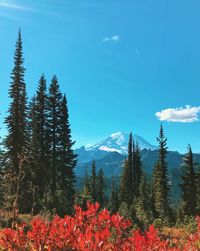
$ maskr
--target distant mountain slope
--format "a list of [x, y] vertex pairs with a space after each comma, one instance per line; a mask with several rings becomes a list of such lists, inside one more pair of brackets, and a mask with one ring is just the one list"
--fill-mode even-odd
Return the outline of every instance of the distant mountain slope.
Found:
[[[127, 147], [129, 138], [129, 134], [128, 133], [120, 132], [120, 131], [110, 135], [110, 136], [106, 138], [94, 145], [89, 147], [86, 147], [86, 151], [93, 151], [100, 150], [110, 152], [117, 152], [121, 154], [127, 154]], [[141, 149], [149, 149], [154, 150], [158, 147], [152, 145], [144, 139], [141, 137], [137, 135], [134, 135], [133, 137], [136, 144], [137, 141]]]
[[[102, 158], [98, 159], [95, 160], [96, 164], [96, 168], [97, 172], [102, 168], [104, 172], [105, 176], [107, 176], [108, 177], [113, 175], [118, 176], [121, 174], [122, 169], [122, 165], [125, 158], [125, 156], [120, 154], [116, 152], [111, 152]], [[86, 168], [89, 175], [91, 171], [92, 160], [88, 162], [82, 163], [79, 162], [75, 169], [76, 175], [81, 177], [85, 175], [86, 170]]]
[[[97, 171], [101, 168], [102, 168], [106, 176], [110, 176], [114, 175], [117, 176], [121, 175], [123, 164], [125, 157], [125, 156], [117, 152], [106, 152], [104, 156], [101, 152], [102, 156], [100, 159], [100, 153], [97, 154], [99, 158], [95, 159], [96, 161]], [[158, 152], [157, 150], [153, 150], [142, 149], [141, 153], [144, 169], [148, 174], [151, 174], [154, 166], [157, 160]], [[177, 152], [173, 151], [169, 151], [167, 157], [168, 166], [169, 170], [175, 169], [175, 168], [179, 169], [181, 167], [182, 163], [183, 155]], [[84, 176], [85, 172], [85, 167], [87, 167], [89, 173], [91, 169], [92, 160], [89, 161], [85, 162], [83, 162], [79, 161], [75, 170], [77, 175], [80, 176]], [[194, 161], [196, 162], [200, 162], [200, 155], [198, 154], [194, 154]]]
[[[75, 150], [75, 153], [78, 154], [78, 162], [76, 168], [76, 174], [83, 177], [85, 173], [85, 167], [87, 167], [90, 173], [91, 164], [94, 159], [96, 161], [97, 171], [102, 168], [106, 176], [110, 176], [114, 175], [119, 176], [122, 171], [123, 162], [127, 153], [127, 148], [129, 137], [129, 133], [118, 132], [112, 134], [108, 137], [96, 144], [92, 146], [88, 147], [82, 147]], [[154, 146], [141, 137], [134, 134], [134, 141], [138, 143], [141, 149], [141, 154], [144, 168], [147, 173], [151, 174], [154, 166], [157, 160], [158, 153], [156, 145]], [[182, 163], [183, 155], [175, 151], [169, 151], [167, 157], [168, 166], [170, 170], [177, 168], [179, 169]], [[194, 154], [194, 162], [200, 162], [200, 154]]]
[[[109, 192], [111, 190], [112, 178], [113, 175], [117, 177], [118, 184], [120, 179], [120, 175], [122, 174], [123, 166], [124, 161], [127, 154], [127, 149], [129, 134], [120, 132], [118, 132], [113, 134], [96, 144], [92, 146], [88, 147], [82, 147], [74, 151], [78, 155], [78, 162], [75, 171], [78, 179], [77, 181], [77, 185], [79, 188], [83, 186], [84, 176], [87, 169], [88, 175], [91, 175], [91, 171], [92, 161], [95, 160], [97, 172], [102, 168], [104, 172], [106, 179], [106, 186]], [[180, 175], [182, 171], [183, 159], [183, 155], [176, 151], [169, 151], [167, 155], [167, 159], [169, 172], [169, 179], [171, 186], [171, 193], [173, 200], [174, 205], [180, 201], [180, 197], [181, 193], [180, 188], [181, 179]], [[158, 157], [158, 151], [156, 147], [152, 145], [144, 139], [142, 137], [134, 135], [134, 142], [138, 141], [138, 143], [141, 149], [141, 155], [143, 163], [143, 167], [147, 174], [152, 174], [153, 169]], [[194, 162], [200, 163], [200, 154], [194, 154]]]

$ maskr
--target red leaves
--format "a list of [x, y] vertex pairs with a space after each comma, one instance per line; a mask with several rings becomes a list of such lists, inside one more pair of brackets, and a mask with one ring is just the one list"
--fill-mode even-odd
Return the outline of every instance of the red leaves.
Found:
[[198, 231], [185, 239], [184, 242], [178, 241], [174, 242], [176, 247], [169, 247], [169, 241], [161, 240], [156, 229], [152, 225], [144, 235], [139, 230], [130, 232], [131, 222], [126, 220], [118, 214], [112, 215], [112, 217], [107, 209], [99, 210], [99, 205], [87, 203], [88, 210], [84, 211], [78, 206], [75, 207], [75, 216], [65, 216], [65, 218], [61, 218], [57, 216], [50, 222], [44, 219], [37, 217], [30, 222], [30, 231], [24, 231], [28, 226], [23, 225], [14, 230], [6, 228], [0, 232], [0, 246], [6, 250], [14, 251], [25, 250], [31, 250], [66, 251], [70, 250], [79, 251], [156, 251], [189, 251], [187, 250], [195, 251], [200, 250], [200, 217], [197, 218], [198, 226]]

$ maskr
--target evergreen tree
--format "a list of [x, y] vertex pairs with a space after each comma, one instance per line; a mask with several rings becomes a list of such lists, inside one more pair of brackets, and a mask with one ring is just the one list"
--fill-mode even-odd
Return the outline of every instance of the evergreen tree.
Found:
[[5, 150], [3, 148], [3, 144], [1, 136], [0, 138], [0, 207], [2, 208], [4, 204], [4, 198], [5, 190], [4, 192], [5, 183], [5, 179], [4, 175], [5, 175], [6, 157], [5, 159], [6, 155]]
[[149, 191], [152, 189], [150, 189], [150, 185], [148, 182], [147, 177], [145, 173], [143, 173], [139, 187], [139, 195], [136, 200], [136, 202], [134, 206], [136, 215], [133, 219], [136, 222], [138, 222], [139, 227], [144, 228], [146, 228], [153, 220], [153, 214], [151, 208], [151, 199]]
[[[6, 123], [8, 130], [8, 134], [5, 143], [7, 151], [7, 163], [6, 170], [7, 184], [9, 184], [10, 189], [7, 189], [7, 192], [10, 191], [11, 204], [14, 203], [17, 186], [16, 179], [19, 174], [21, 161], [26, 157], [27, 153], [27, 107], [26, 87], [24, 79], [25, 67], [24, 69], [23, 62], [24, 62], [23, 55], [22, 43], [21, 32], [19, 31], [18, 37], [15, 50], [14, 57], [14, 67], [12, 71], [11, 76], [12, 81], [10, 86], [9, 93], [11, 100], [9, 111], [9, 114], [6, 119]], [[25, 179], [28, 177], [26, 175]]]
[[183, 211], [185, 215], [193, 216], [196, 214], [197, 200], [197, 193], [195, 175], [194, 166], [193, 155], [192, 150], [190, 144], [188, 147], [188, 152], [184, 157], [183, 162], [184, 160], [184, 173], [185, 174], [181, 175], [182, 180], [182, 184], [180, 186], [182, 191]]
[[46, 80], [44, 74], [40, 77], [39, 81], [38, 88], [36, 93], [34, 111], [34, 117], [35, 115], [36, 123], [32, 125], [35, 126], [35, 138], [38, 156], [37, 157], [34, 161], [38, 168], [37, 168], [35, 184], [39, 189], [39, 195], [41, 200], [43, 199], [46, 189], [49, 177], [49, 173], [48, 166], [49, 166], [48, 157], [49, 152], [47, 134], [47, 113], [48, 115], [47, 106]]
[[50, 148], [50, 152], [49, 156], [50, 160], [50, 182], [52, 197], [53, 195], [54, 198], [57, 187], [59, 165], [60, 165], [59, 157], [60, 151], [60, 116], [61, 112], [62, 96], [57, 78], [54, 74], [49, 88], [48, 103], [48, 134], [48, 143]]
[[61, 202], [64, 208], [63, 209], [63, 213], [66, 213], [71, 214], [73, 210], [74, 203], [75, 197], [75, 177], [74, 170], [77, 160], [76, 162], [77, 155], [75, 154], [74, 153], [72, 148], [75, 142], [72, 141], [71, 136], [71, 131], [69, 122], [69, 118], [66, 95], [65, 97], [65, 94], [62, 101], [60, 118], [60, 144], [61, 150], [60, 163], [61, 163], [60, 167], [60, 171], [59, 188], [60, 188], [66, 203]]
[[105, 181], [103, 169], [101, 168], [99, 171], [97, 178], [97, 192], [96, 194], [97, 200], [101, 206], [102, 207], [104, 206], [106, 201], [105, 190], [105, 185], [106, 187]]
[[127, 206], [129, 202], [130, 204], [129, 193], [128, 187], [129, 177], [130, 172], [129, 174], [128, 162], [126, 158], [123, 165], [123, 170], [122, 174], [120, 178], [120, 182], [119, 195], [119, 201], [120, 205], [124, 202], [125, 202]]
[[134, 148], [134, 153], [133, 151], [134, 157], [134, 163], [133, 167], [135, 171], [134, 172], [135, 175], [134, 180], [134, 186], [135, 196], [138, 197], [140, 192], [139, 193], [140, 187], [140, 185], [142, 177], [142, 163], [140, 149], [138, 143], [138, 141], [136, 145]]
[[196, 190], [197, 196], [197, 213], [196, 211], [197, 215], [200, 215], [200, 167], [199, 165], [197, 170], [196, 177], [196, 186], [197, 192]]
[[97, 180], [96, 169], [96, 165], [94, 160], [92, 163], [92, 168], [91, 183], [91, 188], [92, 198], [95, 203], [97, 198], [97, 192], [96, 194], [97, 190]]
[[149, 210], [150, 208], [150, 197], [149, 193], [150, 189], [147, 179], [147, 177], [146, 173], [144, 173], [141, 178], [142, 178], [139, 188], [139, 195], [142, 206], [145, 211]]
[[110, 196], [109, 204], [108, 206], [111, 213], [114, 214], [118, 212], [119, 208], [119, 204], [118, 189], [116, 183], [114, 175], [112, 178], [112, 188]]
[[90, 178], [88, 176], [87, 165], [85, 168], [85, 173], [84, 182], [83, 189], [81, 197], [81, 201], [79, 203], [84, 210], [88, 209], [87, 208], [87, 201], [88, 201], [92, 202], [92, 198], [91, 185]]
[[129, 207], [130, 206], [133, 200], [135, 194], [134, 187], [136, 177], [134, 176], [136, 175], [134, 171], [133, 170], [133, 137], [131, 132], [129, 136], [128, 150], [127, 167], [127, 185], [126, 183], [128, 195], [128, 199], [127, 203]]
[[39, 130], [39, 119], [38, 115], [36, 111], [37, 111], [36, 97], [34, 96], [31, 101], [29, 105], [29, 136], [30, 140], [29, 147], [29, 164], [31, 172], [31, 189], [33, 194], [34, 192], [34, 207], [32, 204], [32, 213], [38, 213], [42, 208], [42, 203], [43, 195], [41, 192], [43, 186], [44, 186], [46, 180], [46, 176], [40, 171], [44, 168], [44, 163], [42, 160], [40, 149]]
[[134, 196], [134, 182], [135, 176], [133, 168], [133, 140], [132, 133], [130, 133], [128, 145], [128, 156], [124, 163], [124, 167], [122, 175], [120, 181], [120, 186], [119, 197], [120, 203], [125, 202], [128, 206], [128, 207], [132, 204]]
[[154, 204], [156, 212], [156, 217], [158, 217], [164, 220], [164, 218], [169, 217], [170, 213], [169, 196], [170, 190], [168, 178], [168, 171], [166, 159], [167, 153], [167, 138], [165, 138], [162, 125], [161, 124], [159, 137], [157, 139], [159, 143], [159, 151], [158, 149], [159, 154], [157, 163], [154, 168], [153, 175], [153, 182]]

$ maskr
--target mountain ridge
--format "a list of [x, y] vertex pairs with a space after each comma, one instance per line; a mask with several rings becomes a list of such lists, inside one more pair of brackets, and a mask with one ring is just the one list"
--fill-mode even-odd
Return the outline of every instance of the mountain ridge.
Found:
[[[128, 133], [117, 132], [112, 134], [108, 137], [102, 140], [96, 144], [92, 146], [88, 147], [83, 146], [75, 150], [75, 153], [78, 154], [78, 161], [76, 166], [75, 171], [78, 176], [84, 176], [85, 172], [85, 167], [90, 168], [93, 160], [96, 160], [97, 171], [102, 168], [106, 176], [111, 176], [113, 175], [120, 176], [122, 171], [124, 159], [127, 154], [127, 147], [128, 143], [129, 135]], [[141, 137], [136, 135], [133, 136], [135, 143], [139, 137], [140, 140], [139, 145], [141, 149], [141, 155], [143, 163], [144, 170], [150, 175], [157, 160], [158, 155], [158, 151], [156, 146], [154, 146]], [[167, 159], [169, 170], [176, 169], [180, 169], [182, 164], [184, 155], [176, 151], [168, 151]], [[200, 162], [200, 154], [194, 154], [194, 161]]]
[[[130, 134], [126, 132], [119, 131], [114, 133], [113, 133], [99, 142], [91, 146], [85, 147], [86, 151], [93, 151], [98, 149], [99, 150], [110, 152], [114, 152], [115, 151], [121, 154], [127, 155], [127, 148]], [[133, 135], [133, 139], [135, 143], [139, 143], [138, 144], [141, 149], [145, 149], [143, 148], [154, 150], [158, 148], [147, 141], [142, 137], [138, 135]]]

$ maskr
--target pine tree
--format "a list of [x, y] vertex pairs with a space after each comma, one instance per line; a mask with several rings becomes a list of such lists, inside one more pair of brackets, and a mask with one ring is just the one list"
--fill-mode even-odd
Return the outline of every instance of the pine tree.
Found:
[[130, 203], [129, 194], [128, 186], [129, 178], [129, 173], [128, 162], [126, 158], [123, 165], [123, 170], [122, 174], [120, 178], [120, 182], [119, 195], [119, 204], [122, 204], [124, 202], [128, 205]]
[[105, 181], [103, 169], [101, 168], [98, 173], [97, 180], [97, 190], [96, 194], [97, 200], [101, 206], [102, 207], [104, 206], [106, 201], [105, 190], [105, 185], [106, 187]]
[[133, 165], [135, 177], [134, 178], [134, 188], [135, 196], [138, 197], [139, 195], [140, 184], [141, 182], [143, 172], [142, 167], [142, 163], [140, 149], [138, 143], [138, 141], [135, 147], [134, 146], [134, 151], [133, 153], [134, 157], [134, 161]]
[[35, 103], [34, 111], [35, 115], [36, 123], [34, 126], [36, 127], [35, 138], [37, 148], [38, 158], [34, 161], [37, 162], [38, 168], [36, 175], [36, 181], [35, 185], [38, 187], [39, 191], [39, 195], [41, 200], [43, 199], [49, 177], [49, 169], [48, 171], [49, 164], [48, 157], [49, 151], [48, 147], [47, 130], [47, 116], [48, 112], [47, 109], [47, 105], [46, 80], [44, 74], [40, 77], [37, 92], [36, 91]]
[[150, 204], [149, 187], [148, 180], [147, 182], [147, 177], [146, 173], [144, 173], [141, 178], [141, 182], [139, 188], [139, 195], [142, 206], [145, 211], [149, 210], [150, 206], [149, 204]]
[[4, 192], [5, 183], [4, 174], [5, 176], [6, 156], [5, 151], [3, 147], [3, 144], [1, 136], [0, 139], [0, 206], [2, 209], [4, 202], [4, 198], [5, 190]]
[[[24, 69], [23, 62], [24, 62], [23, 55], [22, 43], [21, 32], [19, 31], [18, 37], [15, 50], [14, 57], [14, 67], [12, 71], [11, 76], [12, 81], [10, 86], [9, 93], [11, 100], [9, 111], [9, 114], [5, 121], [8, 129], [8, 134], [5, 143], [7, 151], [8, 160], [7, 162], [8, 164], [6, 168], [6, 176], [8, 179], [10, 189], [6, 189], [10, 192], [11, 204], [14, 203], [17, 186], [15, 181], [19, 174], [20, 168], [20, 162], [26, 157], [27, 153], [27, 107], [26, 87], [24, 79], [25, 67]], [[26, 175], [25, 179], [28, 177]]]
[[[37, 187], [37, 193], [39, 189], [39, 183], [38, 181], [43, 178], [45, 179], [45, 177], [39, 175], [40, 171], [40, 158], [39, 153], [38, 134], [38, 128], [36, 114], [35, 110], [36, 105], [36, 101], [35, 96], [34, 96], [29, 104], [29, 152], [29, 164], [31, 175], [31, 182], [30, 187], [31, 185], [31, 190], [35, 187]], [[38, 192], [37, 200], [34, 201], [34, 207], [32, 204], [32, 213], [38, 213], [41, 208], [41, 204], [39, 198], [39, 194]], [[30, 198], [29, 201], [31, 201]]]
[[60, 162], [59, 163], [60, 144], [59, 146], [60, 140], [60, 116], [61, 112], [62, 94], [61, 95], [59, 84], [56, 76], [54, 75], [51, 82], [49, 89], [48, 102], [48, 136], [50, 151], [50, 180], [51, 192], [53, 197], [55, 196], [56, 188], [57, 190], [58, 173]]
[[184, 173], [185, 174], [181, 175], [182, 180], [182, 184], [180, 186], [182, 191], [183, 211], [185, 215], [193, 216], [196, 214], [197, 200], [197, 191], [194, 166], [193, 155], [192, 150], [190, 144], [188, 147], [188, 152], [184, 157], [183, 162], [184, 160]]
[[143, 173], [139, 187], [139, 195], [137, 198], [135, 205], [134, 204], [136, 215], [136, 219], [134, 219], [142, 229], [143, 228], [147, 227], [152, 221], [153, 219], [153, 214], [151, 208], [151, 199], [149, 191], [150, 191], [150, 186], [148, 182], [147, 177], [145, 173]]
[[93, 202], [91, 201], [93, 201], [92, 197], [91, 186], [90, 178], [88, 176], [87, 165], [85, 168], [85, 173], [84, 182], [83, 189], [81, 197], [81, 201], [79, 203], [83, 209], [84, 210], [88, 209], [87, 208], [87, 201]]
[[32, 192], [34, 208], [35, 214], [45, 207], [45, 195], [48, 189], [48, 185], [50, 173], [49, 166], [49, 148], [47, 136], [47, 113], [48, 115], [47, 105], [46, 80], [44, 74], [39, 79], [38, 87], [36, 94], [32, 99], [29, 106], [29, 115], [30, 113], [29, 120], [29, 136], [30, 140], [29, 153], [29, 163], [33, 177], [31, 186], [32, 188]]
[[168, 178], [168, 171], [166, 159], [167, 153], [167, 138], [165, 138], [162, 125], [161, 124], [159, 137], [157, 139], [159, 143], [159, 148], [158, 152], [159, 152], [158, 160], [154, 168], [153, 175], [153, 182], [154, 204], [156, 212], [156, 217], [158, 217], [164, 220], [164, 218], [169, 217], [170, 213], [169, 196], [170, 190]]
[[112, 188], [110, 196], [109, 204], [108, 207], [111, 213], [114, 214], [118, 212], [119, 208], [119, 204], [118, 189], [116, 183], [115, 177], [113, 175], [112, 180]]
[[133, 193], [134, 193], [133, 188], [134, 190], [134, 175], [135, 175], [133, 171], [133, 139], [132, 134], [131, 132], [129, 136], [128, 149], [128, 156], [124, 163], [124, 166], [122, 175], [120, 181], [120, 186], [119, 197], [120, 203], [125, 202], [128, 206], [128, 207], [132, 204], [134, 196]]
[[128, 199], [127, 203], [129, 207], [130, 206], [133, 200], [135, 194], [134, 187], [135, 177], [135, 173], [133, 171], [133, 137], [131, 132], [129, 136], [128, 150], [127, 167], [127, 185]]
[[97, 196], [96, 191], [97, 193], [97, 180], [96, 169], [96, 165], [94, 160], [92, 163], [92, 168], [91, 183], [91, 188], [92, 198], [94, 202], [96, 202]]
[[199, 165], [197, 170], [196, 177], [196, 186], [197, 192], [196, 190], [197, 194], [197, 215], [200, 215], [200, 167]]
[[67, 103], [66, 95], [64, 95], [62, 102], [61, 108], [60, 121], [60, 150], [61, 148], [60, 157], [60, 163], [61, 163], [59, 171], [60, 171], [59, 188], [61, 191], [66, 202], [66, 204], [62, 202], [61, 202], [64, 208], [63, 209], [63, 213], [71, 214], [73, 210], [74, 203], [75, 197], [75, 181], [76, 181], [75, 177], [74, 170], [77, 160], [76, 161], [77, 155], [74, 153], [72, 148], [75, 142], [72, 141], [71, 136], [71, 131], [69, 121], [69, 117]]

